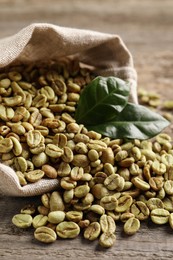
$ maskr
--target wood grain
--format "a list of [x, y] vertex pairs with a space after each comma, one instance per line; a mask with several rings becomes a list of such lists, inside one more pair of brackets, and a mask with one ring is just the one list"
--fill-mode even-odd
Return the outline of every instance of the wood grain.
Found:
[[[164, 99], [173, 98], [173, 36], [173, 0], [147, 0], [143, 1], [133, 0], [107, 0], [89, 0], [85, 1], [73, 0], [56, 1], [54, 0], [0, 0], [0, 38], [7, 37], [33, 22], [47, 22], [65, 26], [96, 30], [111, 33], [116, 33], [120, 35], [132, 53], [134, 58], [134, 62], [138, 73], [138, 86], [160, 93]], [[139, 260], [144, 259], [149, 260], [153, 260], [157, 259], [162, 260], [173, 259], [173, 231], [168, 225], [160, 226], [154, 225], [149, 222], [142, 223], [139, 231], [136, 235], [128, 237], [123, 232], [123, 225], [118, 223], [116, 232], [117, 240], [115, 246], [106, 250], [99, 247], [97, 241], [89, 243], [80, 236], [76, 239], [72, 240], [58, 240], [52, 245], [43, 245], [35, 241], [33, 237], [33, 230], [20, 230], [12, 225], [11, 219], [14, 214], [18, 213], [21, 207], [29, 202], [37, 202], [40, 198], [10, 198], [0, 196], [0, 259], [4, 260], [9, 259], [17, 260], [44, 259], [74, 259], [110, 259]]]

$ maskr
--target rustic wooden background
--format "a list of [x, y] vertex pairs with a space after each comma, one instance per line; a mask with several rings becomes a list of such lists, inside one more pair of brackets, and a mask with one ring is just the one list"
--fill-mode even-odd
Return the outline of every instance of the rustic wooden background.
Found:
[[[34, 22], [48, 22], [64, 26], [91, 29], [103, 32], [115, 33], [120, 35], [133, 55], [136, 68], [138, 73], [138, 87], [142, 87], [160, 93], [163, 99], [173, 98], [173, 0], [144, 0], [144, 1], [132, 0], [72, 0], [0, 0], [0, 38], [9, 36], [17, 32], [24, 27]], [[28, 202], [36, 201], [40, 198], [9, 198], [0, 196], [0, 259], [24, 260], [33, 259], [48, 259], [52, 260], [57, 259], [90, 259], [94, 260], [99, 259], [122, 259], [127, 260], [131, 259], [136, 260], [142, 259], [151, 260], [157, 259], [162, 260], [173, 259], [173, 232], [168, 225], [161, 226], [157, 226], [150, 223], [142, 223], [141, 229], [136, 235], [129, 237], [125, 236], [122, 231], [122, 225], [118, 225], [117, 230], [117, 243], [111, 248], [106, 250], [101, 248], [97, 245], [97, 241], [89, 243], [80, 237], [73, 240], [59, 240], [55, 243], [51, 245], [43, 245], [37, 242], [33, 238], [32, 231], [24, 230], [19, 230], [11, 224], [11, 219], [14, 214], [18, 213], [20, 208]]]

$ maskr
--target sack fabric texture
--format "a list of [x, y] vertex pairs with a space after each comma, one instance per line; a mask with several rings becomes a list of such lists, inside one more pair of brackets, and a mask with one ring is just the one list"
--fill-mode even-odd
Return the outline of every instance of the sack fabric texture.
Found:
[[[6, 38], [0, 39], [0, 70], [6, 67], [20, 63], [27, 64], [53, 60], [55, 61], [61, 58], [70, 56], [78, 60], [83, 63], [93, 67], [96, 74], [102, 76], [113, 76], [118, 77], [129, 82], [131, 91], [130, 95], [132, 102], [137, 103], [137, 74], [133, 62], [133, 58], [120, 36], [113, 34], [102, 33], [94, 31], [62, 27], [56, 25], [44, 23], [34, 23], [24, 28], [14, 35]], [[28, 184], [22, 187], [19, 182], [17, 177], [13, 169], [0, 163], [0, 193], [7, 196], [32, 196], [39, 195], [52, 190], [58, 188], [58, 180], [51, 179], [49, 180], [42, 179], [36, 183]]]

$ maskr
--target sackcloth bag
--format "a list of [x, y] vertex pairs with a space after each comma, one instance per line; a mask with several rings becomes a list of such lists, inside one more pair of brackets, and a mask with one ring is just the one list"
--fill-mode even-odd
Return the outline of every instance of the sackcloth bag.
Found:
[[[14, 35], [6, 38], [0, 39], [0, 70], [8, 66], [20, 63], [28, 64], [32, 62], [37, 62], [53, 60], [58, 60], [59, 58], [71, 56], [83, 63], [94, 67], [95, 74], [102, 76], [115, 76], [120, 78], [129, 82], [131, 91], [130, 95], [132, 102], [137, 103], [137, 74], [133, 62], [133, 58], [120, 36], [113, 34], [102, 33], [94, 31], [62, 27], [56, 25], [44, 23], [34, 23], [24, 28]], [[17, 176], [12, 168], [1, 163], [0, 164], [0, 194], [7, 196], [19, 196], [23, 197], [39, 195], [58, 188], [58, 179], [43, 179], [35, 183], [29, 184], [22, 187], [20, 184]]]

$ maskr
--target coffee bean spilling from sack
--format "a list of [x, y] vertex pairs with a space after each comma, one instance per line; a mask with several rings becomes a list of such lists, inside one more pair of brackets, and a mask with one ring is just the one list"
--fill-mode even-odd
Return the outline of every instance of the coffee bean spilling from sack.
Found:
[[22, 186], [38, 181], [42, 178], [59, 178], [59, 190], [41, 195], [42, 204], [38, 206], [28, 205], [20, 210], [21, 212], [13, 217], [12, 221], [17, 227], [26, 228], [31, 226], [35, 228], [34, 237], [41, 242], [48, 243], [55, 241], [57, 237], [66, 238], [76, 238], [82, 229], [85, 238], [92, 241], [98, 238], [100, 246], [107, 247], [112, 246], [116, 239], [116, 224], [120, 221], [124, 223], [124, 232], [129, 235], [135, 234], [140, 229], [140, 221], [150, 218], [156, 224], [170, 223], [171, 228], [173, 228], [173, 152], [171, 136], [163, 133], [159, 135], [152, 141], [143, 141], [137, 140], [127, 141], [121, 139], [111, 140], [93, 131], [89, 131], [82, 125], [76, 123], [74, 117], [75, 109], [83, 87], [94, 78], [88, 69], [81, 68], [77, 62], [64, 61], [50, 66], [19, 66], [0, 73], [0, 153], [2, 162], [14, 168]]

